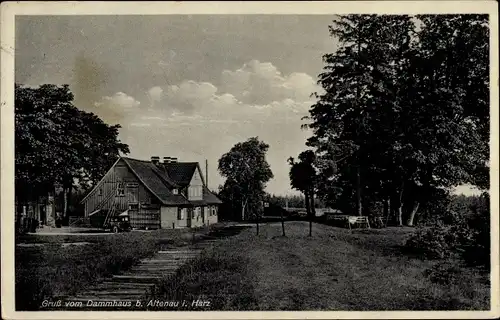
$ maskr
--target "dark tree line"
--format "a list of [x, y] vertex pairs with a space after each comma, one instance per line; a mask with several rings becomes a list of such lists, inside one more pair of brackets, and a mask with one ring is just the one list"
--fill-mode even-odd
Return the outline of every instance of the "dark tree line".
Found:
[[19, 205], [37, 201], [39, 197], [54, 194], [55, 186], [61, 187], [63, 195], [63, 215], [66, 216], [73, 192], [76, 187], [84, 191], [97, 182], [105, 173], [121, 153], [128, 154], [129, 147], [118, 140], [118, 132], [120, 125], [109, 125], [105, 123], [95, 114], [82, 111], [73, 105], [73, 95], [68, 85], [59, 86], [47, 84], [34, 88], [15, 84], [15, 177], [16, 199]]
[[[266, 201], [274, 205], [284, 208], [288, 205], [289, 208], [306, 208], [305, 202], [305, 198], [302, 194], [296, 195], [289, 195], [285, 196], [272, 194], [268, 194], [266, 197]], [[325, 206], [321, 200], [321, 199], [316, 198], [314, 202], [316, 208], [324, 208]]]
[[[398, 225], [413, 225], [418, 213], [437, 193], [450, 191], [453, 186], [469, 183], [485, 191], [489, 186], [489, 33], [487, 15], [344, 15], [336, 18], [329, 28], [331, 36], [337, 38], [340, 44], [337, 52], [323, 55], [325, 66], [317, 81], [324, 91], [315, 93], [317, 101], [311, 108], [307, 126], [314, 132], [306, 143], [314, 152], [314, 161], [291, 162], [291, 175], [292, 187], [306, 191], [306, 196], [313, 197], [315, 193], [330, 205], [351, 214], [362, 215], [378, 214], [385, 218], [394, 217]], [[296, 181], [305, 181], [313, 186], [299, 187]]]

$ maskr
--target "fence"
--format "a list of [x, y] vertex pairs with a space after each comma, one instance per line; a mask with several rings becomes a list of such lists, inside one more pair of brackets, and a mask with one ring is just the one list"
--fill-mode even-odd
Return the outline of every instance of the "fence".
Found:
[[91, 227], [91, 224], [90, 217], [89, 217], [70, 216], [69, 215], [68, 225], [71, 227]]

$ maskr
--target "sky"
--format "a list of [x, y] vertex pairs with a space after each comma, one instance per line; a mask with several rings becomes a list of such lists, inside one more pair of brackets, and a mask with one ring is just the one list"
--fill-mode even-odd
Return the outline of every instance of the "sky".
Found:
[[[235, 144], [256, 136], [270, 145], [267, 158], [274, 175], [265, 189], [272, 194], [291, 194], [287, 160], [291, 156], [295, 157], [306, 148], [305, 142], [310, 132], [300, 129], [313, 101], [310, 94], [321, 89], [316, 85], [317, 75], [323, 71], [322, 54], [334, 52], [338, 44], [337, 40], [329, 36], [328, 27], [334, 17], [330, 15], [161, 15], [155, 16], [17, 16], [16, 21], [16, 34], [15, 75], [17, 83], [34, 86], [46, 83], [69, 84], [78, 108], [95, 113], [108, 123], [121, 125], [119, 138], [130, 147], [130, 157], [147, 160], [152, 156], [163, 156], [177, 157], [179, 161], [199, 161], [204, 171], [205, 160], [208, 160], [209, 187], [215, 189], [224, 182], [217, 171], [217, 160]], [[461, 192], [470, 193], [470, 188], [461, 186]]]

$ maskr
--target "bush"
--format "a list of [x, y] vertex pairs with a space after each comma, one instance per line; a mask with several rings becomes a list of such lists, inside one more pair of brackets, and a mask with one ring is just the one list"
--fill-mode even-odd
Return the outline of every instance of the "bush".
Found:
[[455, 254], [459, 255], [468, 263], [476, 266], [480, 265], [484, 266], [489, 265], [490, 255], [490, 223], [489, 215], [482, 213], [464, 215], [454, 211], [451, 211], [446, 214], [442, 215], [442, 219], [438, 221], [430, 228], [420, 228], [405, 242], [405, 248], [408, 252], [417, 254], [429, 259], [442, 259]]
[[455, 244], [455, 239], [452, 234], [449, 233], [449, 228], [441, 224], [437, 224], [430, 228], [419, 228], [405, 243], [405, 248], [407, 252], [414, 254], [420, 255], [428, 259], [442, 259], [451, 256], [453, 252], [453, 248]]
[[462, 249], [461, 254], [465, 261], [471, 265], [484, 266], [489, 266], [490, 262], [490, 217], [485, 215], [475, 215], [469, 222], [469, 227], [470, 233], [466, 239], [462, 239]]
[[385, 227], [385, 225], [381, 216], [370, 216], [369, 218], [370, 226], [371, 228], [380, 229]]

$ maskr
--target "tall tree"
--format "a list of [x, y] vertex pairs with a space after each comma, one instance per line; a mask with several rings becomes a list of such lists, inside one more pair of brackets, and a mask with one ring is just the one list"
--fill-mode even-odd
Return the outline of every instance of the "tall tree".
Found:
[[[313, 135], [308, 141], [308, 145], [315, 148], [318, 158], [334, 162], [337, 170], [330, 174], [325, 171], [319, 194], [332, 193], [332, 185], [342, 188], [342, 193], [335, 192], [338, 196], [355, 194], [357, 214], [362, 204], [381, 200], [387, 213], [391, 210], [396, 215], [399, 225], [403, 224], [404, 208], [408, 209], [408, 222], [411, 226], [420, 204], [435, 188], [449, 188], [464, 183], [487, 186], [488, 143], [489, 131], [488, 62], [488, 29], [486, 17], [478, 15], [434, 15], [413, 17], [401, 16], [348, 15], [338, 18], [330, 28], [331, 35], [339, 39], [341, 44], [337, 52], [323, 56], [326, 66], [318, 81], [325, 93], [317, 94], [318, 102], [311, 107], [310, 116]], [[364, 194], [370, 201], [360, 201], [360, 194]], [[420, 197], [408, 197], [409, 189]]]
[[77, 184], [85, 188], [98, 181], [112, 162], [116, 160], [119, 152], [128, 153], [128, 146], [118, 141], [118, 133], [119, 125], [109, 126], [95, 115], [78, 109], [73, 104], [73, 95], [68, 86], [45, 85], [35, 88], [16, 85], [15, 90], [15, 131], [16, 142], [15, 146], [16, 160], [16, 196], [19, 202], [34, 201], [37, 197], [47, 195], [47, 191], [54, 190], [54, 185], [59, 183], [63, 188], [63, 214], [66, 215], [73, 188]]
[[289, 175], [292, 188], [301, 191], [304, 195], [307, 214], [309, 221], [309, 236], [312, 236], [312, 222], [315, 216], [315, 203], [314, 198], [316, 185], [317, 175], [315, 164], [316, 159], [315, 154], [310, 149], [299, 154], [299, 162], [295, 162], [295, 160], [292, 156], [288, 160], [290, 167]]
[[[415, 50], [415, 55], [412, 72], [416, 75], [413, 85], [414, 107], [408, 110], [407, 114], [410, 124], [408, 139], [415, 150], [412, 156], [417, 162], [413, 182], [420, 186], [420, 194], [425, 195], [430, 190], [437, 188], [450, 188], [459, 184], [468, 183], [484, 188], [489, 186], [488, 176], [483, 173], [488, 171], [489, 151], [489, 32], [486, 15], [425, 15], [418, 17], [422, 24]], [[407, 224], [412, 225], [417, 210], [411, 210]]]
[[[314, 134], [308, 141], [308, 145], [315, 148], [319, 158], [335, 163], [331, 167], [339, 169], [332, 172], [324, 172], [325, 176], [330, 178], [330, 184], [344, 181], [347, 185], [344, 189], [349, 190], [349, 185], [354, 186], [356, 214], [362, 215], [362, 194], [368, 180], [362, 177], [371, 175], [370, 169], [374, 160], [373, 151], [384, 151], [374, 146], [389, 142], [376, 135], [384, 127], [379, 127], [381, 118], [379, 108], [394, 109], [398, 106], [384, 98], [385, 93], [381, 86], [385, 82], [390, 82], [391, 78], [387, 79], [388, 74], [395, 74], [394, 70], [397, 65], [390, 57], [389, 53], [399, 47], [394, 39], [403, 39], [407, 42], [409, 37], [406, 33], [411, 26], [410, 18], [405, 16], [348, 15], [338, 17], [329, 28], [332, 36], [339, 39], [341, 46], [335, 53], [324, 55], [323, 59], [325, 63], [324, 72], [319, 75], [319, 84], [324, 88], [324, 93], [315, 95], [319, 99], [312, 107], [310, 111], [311, 124]], [[386, 136], [393, 131], [386, 128]]]
[[241, 219], [245, 220], [252, 217], [256, 220], [258, 234], [258, 226], [259, 216], [261, 215], [263, 199], [265, 194], [264, 189], [268, 181], [273, 178], [273, 174], [265, 157], [270, 145], [259, 140], [258, 137], [252, 137], [246, 141], [238, 143], [219, 159], [218, 168], [220, 174], [227, 179], [222, 188], [222, 194], [226, 195], [225, 200], [229, 200], [233, 205], [238, 204]]

